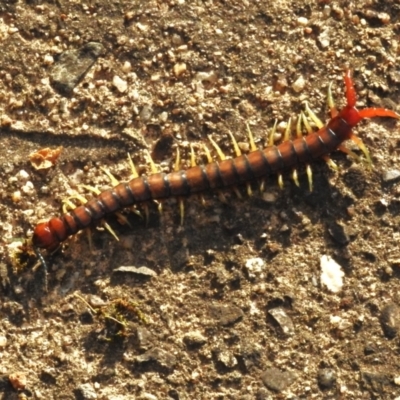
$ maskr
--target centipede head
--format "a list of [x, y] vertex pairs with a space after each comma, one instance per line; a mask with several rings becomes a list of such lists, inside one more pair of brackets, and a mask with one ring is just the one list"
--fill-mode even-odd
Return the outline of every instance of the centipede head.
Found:
[[[55, 236], [54, 231], [50, 226], [48, 222], [42, 222], [37, 225], [34, 230], [32, 238], [32, 245], [34, 249], [45, 249], [50, 252], [54, 252], [59, 248], [60, 244], [60, 240]], [[51, 219], [53, 224], [55, 219]]]

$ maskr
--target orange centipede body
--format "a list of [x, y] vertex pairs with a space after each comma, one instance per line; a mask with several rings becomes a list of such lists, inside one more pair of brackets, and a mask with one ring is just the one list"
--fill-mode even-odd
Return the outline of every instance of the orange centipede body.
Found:
[[155, 200], [160, 200], [172, 197], [184, 197], [211, 190], [219, 190], [259, 180], [270, 175], [277, 174], [328, 155], [340, 147], [347, 140], [352, 139], [361, 144], [361, 140], [352, 134], [352, 130], [362, 119], [377, 117], [387, 117], [399, 119], [400, 115], [390, 110], [382, 108], [368, 108], [357, 111], [356, 104], [356, 94], [350, 72], [348, 70], [344, 76], [347, 104], [340, 112], [333, 110], [332, 117], [324, 127], [305, 136], [285, 141], [277, 145], [269, 146], [262, 150], [256, 150], [244, 155], [218, 162], [212, 162], [202, 166], [194, 166], [188, 169], [169, 173], [157, 173], [147, 176], [137, 177], [127, 182], [123, 182], [112, 188], [104, 191], [94, 198], [59, 217], [54, 217], [46, 222], [40, 223], [35, 227], [32, 239], [34, 249], [45, 249], [53, 252], [65, 240], [79, 231], [98, 222], [107, 215], [130, 206]]

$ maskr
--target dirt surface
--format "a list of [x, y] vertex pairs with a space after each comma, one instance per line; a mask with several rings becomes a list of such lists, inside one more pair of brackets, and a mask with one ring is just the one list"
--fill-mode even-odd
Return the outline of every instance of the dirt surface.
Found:
[[[120, 238], [117, 242], [104, 228], [93, 230], [91, 249], [86, 234], [75, 235], [54, 255], [43, 254], [48, 265], [47, 283], [42, 266], [33, 268], [36, 258], [18, 257], [16, 250], [23, 239], [29, 237], [38, 221], [60, 214], [62, 201], [78, 193], [88, 195], [82, 184], [102, 189], [111, 185], [100, 166], [109, 169], [119, 181], [131, 177], [126, 155], [129, 151], [140, 173], [151, 173], [146, 150], [150, 151], [159, 170], [172, 171], [177, 146], [180, 150], [183, 168], [189, 167], [190, 145], [195, 149], [197, 161], [205, 163], [204, 148], [210, 134], [227, 155], [233, 155], [228, 131], [233, 133], [243, 150], [247, 147], [246, 122], [255, 136], [256, 145], [263, 148], [276, 118], [281, 133], [289, 117], [296, 118], [306, 101], [323, 120], [327, 119], [326, 93], [330, 82], [339, 105], [343, 104], [343, 69], [353, 68], [360, 107], [383, 106], [397, 111], [400, 92], [399, 5], [397, 1], [184, 1], [99, 0], [86, 2], [14, 0], [0, 3], [0, 217], [1, 221], [0, 272], [0, 395], [2, 399], [258, 399], [400, 399], [399, 336], [400, 319], [399, 302], [400, 253], [399, 248], [400, 196], [399, 170], [400, 130], [394, 120], [376, 119], [361, 123], [356, 132], [370, 149], [374, 164], [372, 172], [342, 153], [332, 155], [340, 170], [334, 173], [323, 161], [312, 164], [314, 189], [310, 194], [304, 166], [299, 167], [300, 188], [285, 174], [283, 191], [271, 176], [265, 192], [248, 197], [242, 187], [243, 200], [227, 192], [228, 205], [220, 202], [215, 194], [205, 195], [206, 205], [194, 198], [187, 200], [183, 227], [175, 199], [165, 202], [161, 216], [152, 204], [148, 226], [135, 213], [126, 213], [132, 229], [112, 218], [108, 221]], [[331, 256], [343, 269], [343, 287], [336, 293], [321, 283], [321, 257]], [[29, 155], [47, 147], [54, 149], [64, 147], [54, 166], [44, 170], [34, 169]]]

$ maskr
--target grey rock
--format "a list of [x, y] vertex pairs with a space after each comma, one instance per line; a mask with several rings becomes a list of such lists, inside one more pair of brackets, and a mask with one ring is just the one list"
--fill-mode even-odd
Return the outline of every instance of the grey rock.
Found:
[[98, 397], [92, 385], [88, 383], [79, 386], [76, 390], [76, 395], [77, 399], [82, 400], [93, 400], [98, 398]]
[[193, 332], [189, 332], [184, 335], [183, 339], [186, 345], [191, 346], [200, 346], [206, 343], [207, 339], [206, 337], [201, 334], [201, 332], [197, 331], [191, 331]]
[[293, 384], [297, 377], [295, 373], [288, 371], [282, 371], [277, 368], [272, 367], [264, 371], [261, 376], [263, 382], [266, 387], [277, 392], [281, 392], [287, 388], [292, 384]]
[[220, 325], [225, 326], [233, 324], [239, 320], [243, 317], [243, 311], [238, 307], [234, 305], [212, 305], [210, 308], [210, 314]]
[[157, 365], [170, 371], [175, 367], [177, 361], [175, 356], [168, 352], [162, 349], [158, 348], [152, 348], [143, 354], [134, 358], [138, 364], [143, 364], [154, 363]]
[[103, 53], [104, 49], [101, 43], [94, 42], [90, 42], [76, 50], [69, 50], [64, 52], [60, 55], [58, 60], [53, 67], [50, 76], [53, 87], [62, 94], [66, 95], [70, 95], [75, 86], [80, 82], [88, 71], [96, 61], [99, 56]]
[[294, 334], [294, 325], [291, 318], [287, 315], [285, 310], [281, 307], [275, 307], [277, 308], [269, 309], [268, 313], [274, 320], [279, 326], [280, 329], [282, 333], [286, 336], [290, 336]]
[[319, 385], [321, 389], [329, 389], [333, 387], [335, 385], [336, 381], [336, 374], [334, 370], [330, 368], [323, 368], [318, 371], [318, 385]]
[[387, 338], [391, 339], [397, 336], [400, 326], [400, 307], [393, 303], [392, 303], [385, 306], [382, 310], [380, 316], [380, 320], [383, 331]]

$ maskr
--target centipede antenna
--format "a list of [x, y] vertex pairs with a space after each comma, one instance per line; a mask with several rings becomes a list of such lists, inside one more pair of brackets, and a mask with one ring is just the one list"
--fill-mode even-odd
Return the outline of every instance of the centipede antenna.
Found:
[[120, 183], [109, 170], [103, 167], [100, 167], [101, 170], [106, 174], [110, 181], [112, 186], [116, 186]]
[[292, 174], [292, 178], [297, 187], [299, 187], [298, 173], [296, 169], [293, 169]]
[[275, 137], [277, 125], [277, 119], [275, 119], [274, 125], [268, 137], [268, 146], [273, 146], [275, 141]]
[[128, 161], [131, 171], [132, 179], [138, 178], [139, 176], [138, 172], [137, 171], [135, 166], [129, 153], [128, 154]]
[[210, 134], [208, 137], [212, 145], [216, 151], [221, 161], [224, 161], [226, 158], [225, 154], [223, 152], [219, 146], [213, 139]]
[[37, 247], [33, 247], [34, 252], [43, 268], [44, 274], [44, 281], [45, 291], [47, 294], [48, 290], [48, 270], [47, 265], [44, 258]]
[[211, 155], [210, 151], [206, 145], [204, 143], [203, 148], [204, 146], [204, 150], [207, 160], [208, 163], [212, 163], [213, 161], [213, 159]]
[[360, 137], [357, 136], [352, 133], [351, 132], [350, 138], [360, 149], [364, 154], [366, 158], [369, 168], [372, 168], [372, 161], [369, 152], [367, 148]]
[[290, 140], [291, 126], [291, 118], [289, 118], [286, 129], [285, 130], [283, 138], [283, 142]]
[[248, 134], [249, 139], [250, 149], [252, 151], [256, 151], [257, 149], [257, 148], [254, 141], [254, 137], [252, 132], [248, 123], [246, 123], [246, 126]]
[[323, 123], [311, 109], [308, 104], [308, 102], [305, 102], [305, 110], [307, 113], [310, 119], [314, 122], [318, 129], [321, 129], [324, 125]]
[[338, 113], [332, 94], [332, 88], [333, 82], [331, 82], [328, 87], [327, 98], [328, 107], [329, 107], [331, 115], [332, 118], [336, 116]]
[[180, 154], [179, 145], [176, 150], [176, 158], [174, 167], [174, 171], [179, 171], [180, 169], [181, 162], [180, 158]]
[[308, 180], [309, 185], [309, 189], [311, 193], [313, 190], [313, 183], [312, 170], [310, 165], [308, 163], [306, 166], [306, 172]]
[[235, 152], [236, 157], [238, 157], [242, 155], [242, 153], [236, 140], [231, 131], [228, 131], [228, 135], [229, 135], [232, 141], [233, 147], [233, 149]]

